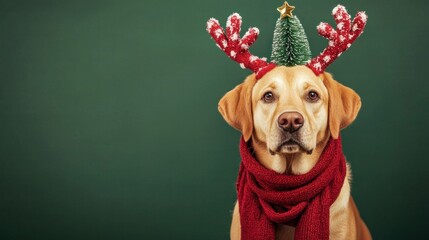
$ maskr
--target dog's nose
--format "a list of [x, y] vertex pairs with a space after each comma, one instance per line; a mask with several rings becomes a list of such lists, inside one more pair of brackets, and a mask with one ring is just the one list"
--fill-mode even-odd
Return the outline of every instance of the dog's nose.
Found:
[[278, 123], [279, 127], [283, 129], [285, 131], [292, 133], [298, 130], [302, 127], [304, 123], [304, 119], [302, 115], [302, 114], [299, 113], [294, 111], [295, 112], [285, 112], [280, 115], [278, 119]]

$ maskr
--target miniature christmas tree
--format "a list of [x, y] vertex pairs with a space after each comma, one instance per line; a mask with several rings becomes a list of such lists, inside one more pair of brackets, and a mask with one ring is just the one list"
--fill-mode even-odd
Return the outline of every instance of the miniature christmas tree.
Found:
[[279, 7], [278, 10], [281, 14], [280, 18], [277, 20], [274, 33], [271, 61], [279, 65], [289, 66], [304, 65], [311, 59], [311, 53], [308, 41], [303, 27], [297, 17], [292, 15], [292, 11], [296, 7], [290, 6], [286, 1], [283, 6]]

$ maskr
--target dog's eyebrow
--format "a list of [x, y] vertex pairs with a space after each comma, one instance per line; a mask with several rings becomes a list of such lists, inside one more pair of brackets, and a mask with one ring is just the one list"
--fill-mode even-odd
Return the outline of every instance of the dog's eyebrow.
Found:
[[320, 90], [318, 86], [314, 84], [311, 84], [307, 82], [305, 82], [304, 85], [304, 90], [308, 90], [309, 88], [313, 88], [318, 91]]
[[275, 90], [277, 89], [277, 84], [276, 86], [275, 82], [271, 82], [270, 84], [262, 89], [263, 92], [267, 91], [268, 89]]
[[269, 88], [276, 89], [277, 88], [277, 84], [276, 86], [275, 82], [273, 82], [269, 84], [268, 87]]
[[312, 85], [307, 82], [305, 82], [304, 85], [304, 90], [306, 90], [312, 87], [316, 87]]

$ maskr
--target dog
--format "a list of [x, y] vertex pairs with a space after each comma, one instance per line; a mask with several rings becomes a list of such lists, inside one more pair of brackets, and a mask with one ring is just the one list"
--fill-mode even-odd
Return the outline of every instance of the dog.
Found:
[[[254, 73], [247, 77], [243, 82], [223, 96], [219, 103], [218, 108], [221, 114], [228, 124], [241, 132], [245, 140], [252, 143], [255, 157], [262, 166], [278, 173], [298, 175], [307, 173], [315, 166], [330, 137], [338, 138], [340, 130], [350, 125], [356, 118], [361, 106], [360, 98], [356, 92], [333, 79], [332, 75], [326, 72], [317, 76], [307, 66], [277, 66], [257, 81]], [[372, 239], [370, 232], [361, 217], [350, 193], [351, 170], [347, 163], [347, 171], [345, 180], [338, 197], [330, 208], [330, 239], [336, 240], [345, 239], [349, 240], [354, 239]], [[230, 238], [234, 240], [241, 238], [239, 207], [237, 202], [234, 207], [230, 232]], [[293, 239], [295, 228], [287, 225], [277, 224], [276, 229], [276, 239]]]

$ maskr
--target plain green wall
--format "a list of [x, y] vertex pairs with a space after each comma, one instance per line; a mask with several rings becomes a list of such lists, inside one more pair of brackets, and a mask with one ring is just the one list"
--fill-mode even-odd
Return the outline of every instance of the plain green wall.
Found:
[[[239, 161], [238, 148], [239, 134], [225, 123], [217, 111], [217, 101], [228, 91], [243, 80], [248, 73], [230, 60], [216, 47], [205, 30], [205, 21], [211, 17], [217, 17], [223, 24], [230, 13], [237, 11], [244, 17], [244, 29], [254, 25], [261, 29], [260, 37], [252, 49], [255, 54], [269, 57], [274, 26], [278, 15], [276, 9], [283, 1], [202, 1], [151, 1], [143, 0], [103, 1], [1, 1], [0, 9], [0, 239], [228, 239], [231, 209], [235, 200], [235, 182]], [[326, 46], [326, 40], [317, 35], [316, 26], [321, 20], [332, 23], [331, 10], [338, 3], [344, 4], [353, 15], [359, 10], [366, 10], [369, 19], [366, 31], [346, 53], [328, 69], [340, 82], [355, 89], [364, 101], [358, 120], [343, 132], [344, 151], [353, 168], [353, 195], [375, 239], [422, 239], [429, 225], [427, 136], [428, 108], [428, 1], [348, 1], [290, 0], [306, 30], [314, 56]]]

